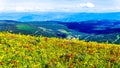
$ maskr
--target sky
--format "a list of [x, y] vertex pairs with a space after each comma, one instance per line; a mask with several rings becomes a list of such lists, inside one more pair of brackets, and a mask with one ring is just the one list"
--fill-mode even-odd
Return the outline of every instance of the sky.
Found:
[[0, 12], [41, 12], [39, 11], [44, 12], [120, 12], [120, 0], [0, 0]]

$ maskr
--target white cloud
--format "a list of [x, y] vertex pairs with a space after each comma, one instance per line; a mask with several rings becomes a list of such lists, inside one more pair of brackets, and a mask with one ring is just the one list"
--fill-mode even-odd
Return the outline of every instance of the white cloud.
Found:
[[90, 2], [89, 2], [85, 3], [83, 3], [79, 4], [79, 7], [83, 7], [92, 8], [96, 6], [92, 3]]
[[17, 11], [17, 12], [21, 11], [19, 12], [24, 11], [34, 11], [32, 12], [37, 11], [65, 11], [69, 12], [70, 10], [70, 12], [79, 11], [120, 11], [120, 6], [119, 8], [120, 4], [119, 5], [120, 1], [120, 0], [110, 0], [112, 1], [108, 0], [97, 0], [99, 1], [95, 0], [88, 0], [90, 1], [86, 0], [0, 0], [0, 13], [1, 11], [5, 12], [4, 11], [8, 12], [11, 11]]

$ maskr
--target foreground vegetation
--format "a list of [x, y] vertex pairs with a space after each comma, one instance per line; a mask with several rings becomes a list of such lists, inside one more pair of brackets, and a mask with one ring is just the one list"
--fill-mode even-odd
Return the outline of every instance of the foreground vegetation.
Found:
[[28, 35], [14, 34], [3, 32], [5, 33], [0, 33], [0, 68], [119, 68], [120, 66], [120, 46], [115, 44], [110, 44], [91, 42], [87, 42], [73, 39], [69, 40], [65, 39], [52, 38], [42, 37], [43, 36], [36, 37]]

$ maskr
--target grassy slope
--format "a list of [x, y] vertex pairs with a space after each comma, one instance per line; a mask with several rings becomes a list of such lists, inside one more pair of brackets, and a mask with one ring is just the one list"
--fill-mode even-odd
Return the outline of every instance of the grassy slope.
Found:
[[41, 37], [37, 37], [26, 35], [6, 33], [6, 32], [4, 33], [0, 33], [0, 68], [4, 68], [2, 67], [9, 68], [13, 67], [24, 68], [109, 68], [113, 67], [116, 68], [120, 67], [120, 47], [119, 45], [111, 44], [107, 44], [92, 42], [78, 41], [80, 40], [70, 39], [72, 40], [54, 38]]
[[16, 27], [21, 30], [30, 30], [34, 29], [30, 26], [22, 24], [18, 25]]

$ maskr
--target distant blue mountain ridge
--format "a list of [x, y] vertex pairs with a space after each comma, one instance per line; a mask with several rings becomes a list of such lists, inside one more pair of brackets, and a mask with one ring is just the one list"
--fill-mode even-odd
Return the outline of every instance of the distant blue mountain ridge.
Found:
[[55, 21], [70, 22], [77, 22], [89, 20], [120, 20], [120, 12], [116, 12], [106, 13], [75, 13], [61, 12], [16, 12], [12, 13], [0, 13], [0, 20], [12, 20], [25, 22], [28, 21]]

